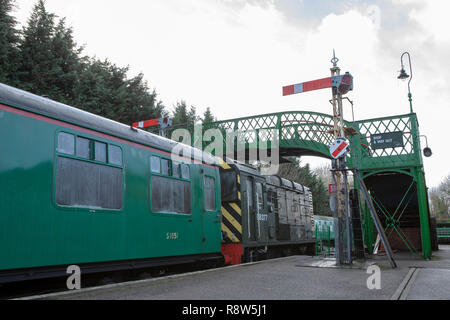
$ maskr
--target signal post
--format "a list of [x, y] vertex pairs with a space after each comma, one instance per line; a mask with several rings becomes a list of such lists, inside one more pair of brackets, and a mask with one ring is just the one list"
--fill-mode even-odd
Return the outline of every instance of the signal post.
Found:
[[[352, 89], [352, 77], [347, 73], [347, 85], [336, 85], [332, 87], [333, 118], [334, 122], [333, 133], [335, 141], [330, 147], [330, 153], [334, 159], [332, 162], [332, 174], [333, 180], [336, 190], [336, 206], [333, 211], [336, 224], [335, 241], [335, 248], [336, 260], [338, 264], [352, 264], [352, 258], [351, 229], [351, 223], [349, 207], [349, 196], [346, 157], [349, 143], [346, 141], [344, 133], [344, 125], [342, 99], [342, 95]], [[332, 80], [340, 76], [340, 69], [337, 65], [338, 60], [333, 51], [331, 74]]]
[[343, 75], [340, 74], [340, 69], [337, 65], [338, 60], [333, 51], [333, 59], [330, 61], [334, 64], [331, 70], [331, 77], [297, 84], [283, 87], [283, 96], [326, 88], [332, 88], [332, 95], [333, 115], [334, 123], [332, 133], [336, 139], [330, 147], [330, 153], [333, 159], [332, 164], [332, 174], [333, 180], [336, 190], [334, 205], [331, 205], [335, 220], [335, 246], [336, 262], [339, 264], [352, 264], [351, 223], [349, 204], [349, 195], [346, 156], [349, 143], [345, 138], [342, 99], [342, 95], [353, 89], [353, 77], [347, 72]]

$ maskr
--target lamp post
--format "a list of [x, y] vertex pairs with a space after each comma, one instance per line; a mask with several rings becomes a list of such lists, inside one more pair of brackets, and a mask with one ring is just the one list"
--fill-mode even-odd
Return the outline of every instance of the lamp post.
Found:
[[[398, 79], [403, 80], [405, 80], [409, 78], [408, 85], [408, 95], [410, 106], [410, 113], [413, 113], [412, 102], [412, 95], [410, 89], [410, 83], [412, 79], [412, 71], [410, 55], [408, 52], [404, 52], [401, 56], [401, 69], [400, 74], [398, 77]], [[410, 75], [407, 74], [404, 68], [403, 59], [403, 58], [406, 53], [408, 55], [410, 71]]]

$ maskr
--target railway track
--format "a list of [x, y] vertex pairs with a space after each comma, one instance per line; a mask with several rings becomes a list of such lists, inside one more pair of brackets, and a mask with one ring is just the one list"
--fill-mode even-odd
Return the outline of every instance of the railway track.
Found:
[[[81, 277], [81, 288], [86, 288], [131, 281], [141, 280], [185, 273], [213, 268], [207, 266], [195, 264], [184, 264], [182, 265], [170, 266], [166, 267], [150, 268], [135, 270], [107, 272], [86, 275]], [[12, 283], [0, 284], [0, 300], [5, 300], [25, 298], [30, 296], [54, 293], [68, 290], [66, 282], [68, 277], [57, 277], [59, 278], [42, 279], [16, 282]]]

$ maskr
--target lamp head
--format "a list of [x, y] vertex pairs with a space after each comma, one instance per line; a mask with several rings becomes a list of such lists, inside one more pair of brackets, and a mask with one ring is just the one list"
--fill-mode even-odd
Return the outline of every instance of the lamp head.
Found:
[[403, 67], [400, 72], [400, 76], [399, 74], [398, 79], [403, 80], [407, 80], [405, 79], [409, 78], [409, 76], [404, 69]]
[[427, 147], [423, 149], [423, 153], [425, 157], [430, 157], [432, 154], [432, 152], [430, 148], [428, 147]]

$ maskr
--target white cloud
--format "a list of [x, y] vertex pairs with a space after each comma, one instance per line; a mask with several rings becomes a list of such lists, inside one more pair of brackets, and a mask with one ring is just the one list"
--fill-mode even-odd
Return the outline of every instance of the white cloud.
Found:
[[[405, 25], [385, 22], [389, 14], [373, 5], [362, 8], [350, 7], [341, 14], [330, 13], [318, 24], [290, 24], [282, 12], [278, 11], [273, 1], [215, 0], [158, 0], [147, 1], [129, 0], [125, 7], [121, 1], [47, 0], [47, 8], [61, 16], [66, 16], [78, 42], [85, 45], [87, 54], [109, 59], [121, 66], [130, 65], [133, 73], [143, 72], [169, 109], [177, 101], [183, 99], [197, 107], [200, 113], [208, 107], [220, 119], [291, 110], [306, 110], [331, 113], [329, 89], [286, 97], [281, 96], [281, 86], [329, 76], [333, 47], [339, 59], [342, 71], [350, 71], [354, 77], [354, 90], [348, 96], [355, 101], [355, 113], [357, 120], [409, 112], [406, 84], [396, 79], [400, 65], [400, 54], [406, 50], [411, 52], [414, 76], [411, 82], [415, 109], [419, 116], [421, 133], [426, 134], [434, 156], [425, 160], [428, 184], [435, 186], [448, 171], [447, 134], [442, 131], [448, 124], [450, 95], [447, 86], [450, 66], [447, 62], [450, 52], [446, 1], [392, 0], [389, 10], [407, 14], [409, 19]], [[17, 0], [22, 9], [18, 14], [19, 19], [24, 23], [35, 0]], [[351, 111], [347, 104], [344, 116], [351, 119]]]

